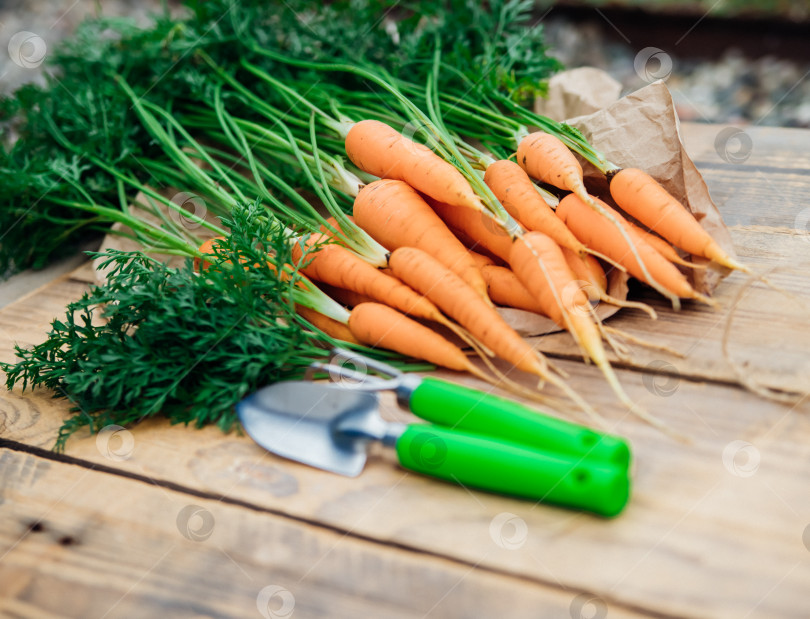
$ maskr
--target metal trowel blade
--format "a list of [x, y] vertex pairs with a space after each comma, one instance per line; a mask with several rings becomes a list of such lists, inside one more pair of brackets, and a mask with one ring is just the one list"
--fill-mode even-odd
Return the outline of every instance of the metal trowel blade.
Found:
[[258, 444], [274, 454], [318, 468], [351, 477], [357, 476], [364, 469], [368, 441], [336, 431], [336, 426], [343, 418], [376, 413], [378, 402], [376, 394], [309, 382], [291, 381], [277, 383], [261, 389], [241, 401], [236, 407], [242, 425], [249, 436]]

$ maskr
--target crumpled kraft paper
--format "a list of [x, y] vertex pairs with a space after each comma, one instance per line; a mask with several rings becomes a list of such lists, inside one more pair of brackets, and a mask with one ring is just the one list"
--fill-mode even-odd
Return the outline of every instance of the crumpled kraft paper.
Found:
[[574, 117], [593, 113], [609, 106], [619, 99], [622, 87], [619, 82], [602, 70], [591, 67], [580, 67], [556, 74], [548, 81], [548, 92], [546, 97], [536, 99], [534, 106], [535, 112], [557, 121], [562, 121]]
[[[663, 82], [656, 82], [620, 99], [616, 81], [600, 70], [591, 68], [580, 68], [558, 74], [550, 80], [548, 98], [537, 102], [535, 108], [537, 112], [568, 123], [580, 130], [592, 145], [618, 167], [638, 167], [649, 173], [675, 197], [691, 210], [701, 224], [730, 255], [734, 255], [731, 238], [700, 174], [685, 151], [680, 136], [678, 119], [670, 93]], [[545, 334], [560, 330], [552, 321], [525, 311], [508, 309], [501, 312], [506, 321], [524, 336]], [[729, 271], [714, 265], [705, 269], [685, 269], [684, 273], [697, 291], [709, 294]], [[580, 157], [588, 189], [613, 205], [604, 175]], [[624, 301], [627, 295], [627, 276], [614, 270], [609, 280], [609, 294]], [[595, 311], [603, 320], [616, 313], [620, 308], [600, 302]], [[606, 107], [593, 112], [597, 101]], [[692, 256], [692, 260], [703, 265], [707, 262]]]
[[[731, 255], [735, 254], [730, 234], [710, 196], [705, 182], [683, 147], [680, 135], [678, 119], [670, 93], [665, 84], [658, 81], [620, 99], [604, 109], [587, 115], [570, 118], [567, 122], [581, 131], [591, 144], [611, 162], [621, 167], [638, 167], [652, 176], [693, 213], [704, 229]], [[688, 269], [684, 271], [695, 289], [709, 295], [729, 270], [713, 265], [706, 269]], [[589, 163], [581, 160], [588, 189], [611, 203], [604, 175]], [[574, 75], [571, 80], [558, 82], [558, 88], [583, 88], [581, 79]], [[697, 258], [690, 259], [701, 264], [707, 263]]]

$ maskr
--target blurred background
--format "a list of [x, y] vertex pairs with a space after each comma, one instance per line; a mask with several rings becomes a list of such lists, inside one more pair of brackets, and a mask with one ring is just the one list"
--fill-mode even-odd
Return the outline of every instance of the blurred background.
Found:
[[[569, 0], [562, 2], [536, 0], [536, 17], [544, 25], [550, 52], [570, 68], [588, 65], [603, 69], [621, 83], [624, 94], [659, 78], [667, 81], [682, 120], [730, 124], [810, 127], [810, 2], [803, 0]], [[52, 45], [71, 32], [84, 17], [99, 12], [113, 16], [127, 15], [145, 23], [150, 13], [162, 7], [160, 0], [62, 0], [7, 0], [0, 3], [0, 92], [9, 92], [25, 81], [41, 79], [40, 67]], [[182, 10], [177, 1], [167, 3], [174, 13]]]

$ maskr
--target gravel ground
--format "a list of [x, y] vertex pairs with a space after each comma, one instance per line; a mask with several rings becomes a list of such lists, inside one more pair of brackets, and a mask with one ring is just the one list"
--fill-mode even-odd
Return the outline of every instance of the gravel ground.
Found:
[[[577, 24], [552, 14], [544, 20], [548, 41], [555, 55], [568, 67], [595, 66], [608, 72], [622, 84], [625, 92], [630, 92], [659, 77], [667, 80], [682, 119], [729, 124], [753, 123], [766, 125], [810, 127], [810, 78], [810, 65], [771, 57], [747, 59], [737, 50], [729, 49], [720, 58], [682, 59], [655, 48], [635, 49], [628, 44], [612, 42], [609, 22], [597, 18], [589, 22]], [[24, 82], [41, 79], [40, 67], [48, 52], [59, 40], [71, 32], [84, 17], [97, 12], [96, 0], [76, 0], [72, 3], [37, 0], [12, 0], [0, 3], [0, 93], [11, 91]], [[145, 23], [149, 14], [161, 6], [160, 0], [104, 0], [103, 11], [105, 15], [129, 15]]]
[[622, 84], [624, 93], [633, 91], [656, 79], [665, 79], [671, 91], [682, 120], [730, 124], [756, 124], [774, 126], [810, 127], [810, 65], [773, 57], [745, 58], [739, 50], [730, 47], [720, 58], [683, 59], [656, 48], [637, 49], [625, 44], [611, 41], [610, 25], [603, 20], [576, 24], [563, 18], [549, 17], [544, 21], [548, 43], [554, 55], [568, 67], [588, 65], [605, 70]]
[[[41, 80], [41, 64], [47, 59], [48, 51], [62, 39], [72, 33], [85, 17], [97, 14], [101, 2], [97, 0], [74, 0], [58, 1], [36, 0], [0, 0], [0, 93], [10, 92], [23, 83]], [[103, 14], [107, 16], [128, 16], [143, 24], [148, 23], [149, 15], [161, 7], [161, 0], [103, 0]]]

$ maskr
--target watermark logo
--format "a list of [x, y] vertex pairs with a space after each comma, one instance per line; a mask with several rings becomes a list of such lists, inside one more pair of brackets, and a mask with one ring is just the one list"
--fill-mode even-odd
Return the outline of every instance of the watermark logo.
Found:
[[201, 542], [207, 540], [213, 532], [215, 524], [215, 520], [213, 515], [209, 510], [197, 505], [187, 505], [178, 513], [176, 521], [178, 530], [186, 539], [196, 542]]
[[507, 512], [501, 512], [494, 517], [490, 523], [489, 530], [490, 536], [494, 543], [500, 547], [507, 550], [516, 550], [521, 548], [526, 542], [528, 535], [528, 527], [525, 521], [517, 515]]
[[761, 457], [759, 450], [753, 444], [740, 440], [736, 440], [727, 444], [723, 450], [722, 459], [725, 468], [734, 476], [745, 478], [753, 476], [759, 468]]
[[27, 69], [35, 68], [41, 65], [45, 58], [47, 53], [47, 46], [44, 40], [38, 35], [32, 32], [26, 31], [22, 31], [14, 34], [10, 39], [8, 45], [8, 51], [10, 59], [17, 65], [22, 68]]
[[347, 357], [337, 352], [330, 360], [328, 372], [331, 381], [338, 384], [343, 388], [348, 389], [358, 389], [365, 385], [369, 380], [370, 376], [367, 365], [363, 358], [359, 356], [355, 356]]
[[604, 619], [608, 613], [607, 605], [603, 599], [592, 594], [582, 593], [577, 596], [573, 599], [569, 608], [570, 615], [572, 619]]
[[715, 150], [719, 157], [728, 163], [735, 164], [740, 164], [745, 162], [750, 156], [753, 149], [753, 141], [749, 134], [742, 130], [736, 127], [726, 127], [717, 134], [714, 143]]
[[285, 619], [292, 616], [295, 606], [295, 596], [287, 589], [277, 585], [268, 585], [261, 590], [257, 596], [256, 602], [258, 611], [264, 619]]
[[674, 365], [668, 362], [661, 360], [655, 360], [647, 364], [646, 368], [650, 372], [645, 372], [642, 379], [645, 388], [651, 393], [660, 397], [670, 397], [678, 390], [681, 380], [680, 373]]
[[802, 240], [810, 241], [810, 207], [805, 207], [799, 211], [794, 220], [794, 229], [800, 232]]
[[427, 431], [421, 431], [414, 439], [410, 446], [410, 454], [414, 461], [424, 468], [430, 470], [438, 468], [445, 462], [447, 455], [447, 447], [445, 441], [438, 436]]
[[202, 226], [202, 220], [207, 216], [207, 208], [204, 200], [197, 195], [185, 192], [179, 192], [172, 197], [171, 202], [183, 211], [172, 208], [169, 209], [169, 215], [172, 221], [188, 230], [194, 230]]
[[407, 141], [404, 143], [409, 150], [416, 154], [420, 154], [424, 149], [435, 150], [430, 146], [431, 139], [435, 137], [433, 127], [426, 122], [422, 121], [409, 121], [403, 127], [401, 134]]
[[654, 82], [658, 80], [665, 80], [671, 75], [673, 68], [673, 62], [671, 57], [667, 53], [660, 49], [655, 47], [646, 47], [637, 53], [634, 59], [634, 69], [639, 78], [648, 83]]
[[124, 461], [131, 458], [135, 445], [135, 439], [131, 432], [119, 425], [108, 425], [101, 429], [96, 436], [96, 447], [100, 454], [107, 459], [115, 461]]

